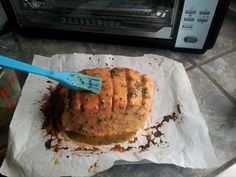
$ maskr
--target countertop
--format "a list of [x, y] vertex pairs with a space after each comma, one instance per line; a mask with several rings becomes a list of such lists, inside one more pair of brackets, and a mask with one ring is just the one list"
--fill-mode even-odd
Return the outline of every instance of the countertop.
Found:
[[[217, 40], [215, 46], [204, 54], [197, 54], [173, 52], [167, 49], [162, 49], [146, 47], [138, 47], [96, 43], [75, 41], [47, 39], [26, 38], [21, 36], [14, 32], [10, 32], [0, 37], [0, 55], [8, 56], [20, 59], [31, 64], [34, 54], [49, 56], [60, 53], [66, 54], [75, 52], [77, 53], [100, 54], [107, 54], [133, 56], [141, 56], [145, 54], [156, 54], [164, 56], [183, 63], [190, 80], [201, 111], [204, 117], [208, 127], [211, 140], [217, 156], [221, 164], [228, 166], [236, 162], [236, 19], [236, 13], [229, 11], [225, 19]], [[126, 177], [124, 176], [147, 177], [157, 176], [160, 177], [171, 177], [214, 176], [223, 170], [209, 169], [197, 169], [183, 168], [178, 166], [166, 164], [146, 164], [144, 165], [125, 165], [115, 166], [108, 170], [94, 175], [97, 177], [101, 176], [106, 177]], [[0, 132], [0, 143], [4, 141], [7, 137], [7, 132]], [[26, 78], [26, 74], [18, 73], [22, 84]]]

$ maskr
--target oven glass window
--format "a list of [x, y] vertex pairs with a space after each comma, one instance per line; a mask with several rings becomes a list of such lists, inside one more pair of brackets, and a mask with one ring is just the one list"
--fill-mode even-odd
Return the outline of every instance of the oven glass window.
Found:
[[11, 0], [15, 10], [16, 10], [19, 23], [23, 26], [59, 29], [68, 30], [92, 32], [116, 34], [121, 35], [129, 35], [146, 37], [171, 38], [171, 31], [173, 28], [177, 9], [178, 1], [170, 0]]

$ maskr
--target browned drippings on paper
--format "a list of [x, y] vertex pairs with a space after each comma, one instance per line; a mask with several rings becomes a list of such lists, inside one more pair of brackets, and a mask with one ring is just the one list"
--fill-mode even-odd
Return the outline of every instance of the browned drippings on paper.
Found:
[[125, 147], [123, 147], [119, 144], [115, 144], [117, 145], [113, 145], [115, 146], [110, 149], [111, 151], [124, 152], [129, 151], [134, 149], [136, 148], [131, 146]]
[[167, 141], [163, 141], [162, 139], [164, 135], [164, 133], [160, 130], [164, 123], [167, 123], [172, 120], [172, 121], [176, 121], [178, 117], [177, 116], [175, 112], [172, 113], [172, 114], [164, 116], [162, 120], [161, 121], [156, 123], [151, 127], [145, 130], [151, 132], [146, 135], [143, 136], [145, 136], [147, 141], [146, 144], [142, 145], [139, 146], [139, 148], [140, 152], [147, 151], [151, 145], [158, 146], [162, 144], [162, 145], [164, 144], [167, 148], [168, 146]]

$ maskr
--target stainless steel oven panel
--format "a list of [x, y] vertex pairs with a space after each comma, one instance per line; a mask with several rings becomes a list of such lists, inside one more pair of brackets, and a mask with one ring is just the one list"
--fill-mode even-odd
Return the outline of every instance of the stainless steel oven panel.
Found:
[[176, 17], [177, 9], [174, 9], [178, 6], [179, 0], [165, 1], [166, 0], [161, 1], [159, 5], [154, 5], [152, 1], [141, 0], [137, 1], [130, 1], [121, 2], [113, 0], [93, 1], [94, 0], [80, 1], [72, 1], [60, 0], [61, 3], [58, 3], [59, 0], [45, 1], [47, 0], [38, 1], [34, 0], [30, 1], [22, 0], [11, 0], [15, 7], [17, 8], [19, 24], [24, 27], [45, 28], [45, 29], [66, 30], [82, 32], [97, 33], [127, 36], [161, 39], [172, 39], [173, 26], [174, 26]]
[[218, 0], [185, 0], [183, 10], [179, 27], [176, 40], [175, 47], [180, 48], [202, 49], [204, 45], [213, 18], [217, 4], [218, 4]]

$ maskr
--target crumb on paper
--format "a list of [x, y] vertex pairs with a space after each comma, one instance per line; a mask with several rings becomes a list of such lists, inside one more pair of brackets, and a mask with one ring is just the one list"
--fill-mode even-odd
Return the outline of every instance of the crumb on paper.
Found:
[[180, 114], [182, 113], [181, 109], [179, 104], [177, 104], [177, 109]]
[[91, 172], [96, 172], [96, 171], [99, 166], [98, 167], [98, 162], [97, 161], [89, 167], [88, 171]]
[[160, 68], [163, 62], [164, 62], [164, 58], [161, 57], [159, 62], [158, 65]]
[[53, 84], [53, 82], [49, 80], [45, 81], [50, 84]]
[[154, 87], [156, 87], [156, 91], [159, 91], [159, 89], [157, 85]]
[[56, 158], [53, 162], [54, 165], [56, 165], [60, 164], [59, 160], [57, 159]]
[[61, 144], [56, 144], [53, 146], [54, 152], [59, 152], [61, 150], [68, 150], [68, 147], [62, 147]]
[[182, 105], [180, 101], [178, 99], [177, 101], [177, 105], [176, 105], [178, 113], [181, 114], [182, 114], [182, 110], [181, 109]]
[[51, 147], [52, 141], [51, 137], [50, 139], [49, 139], [45, 142], [45, 146], [46, 150], [47, 150], [51, 149], [52, 145]]

